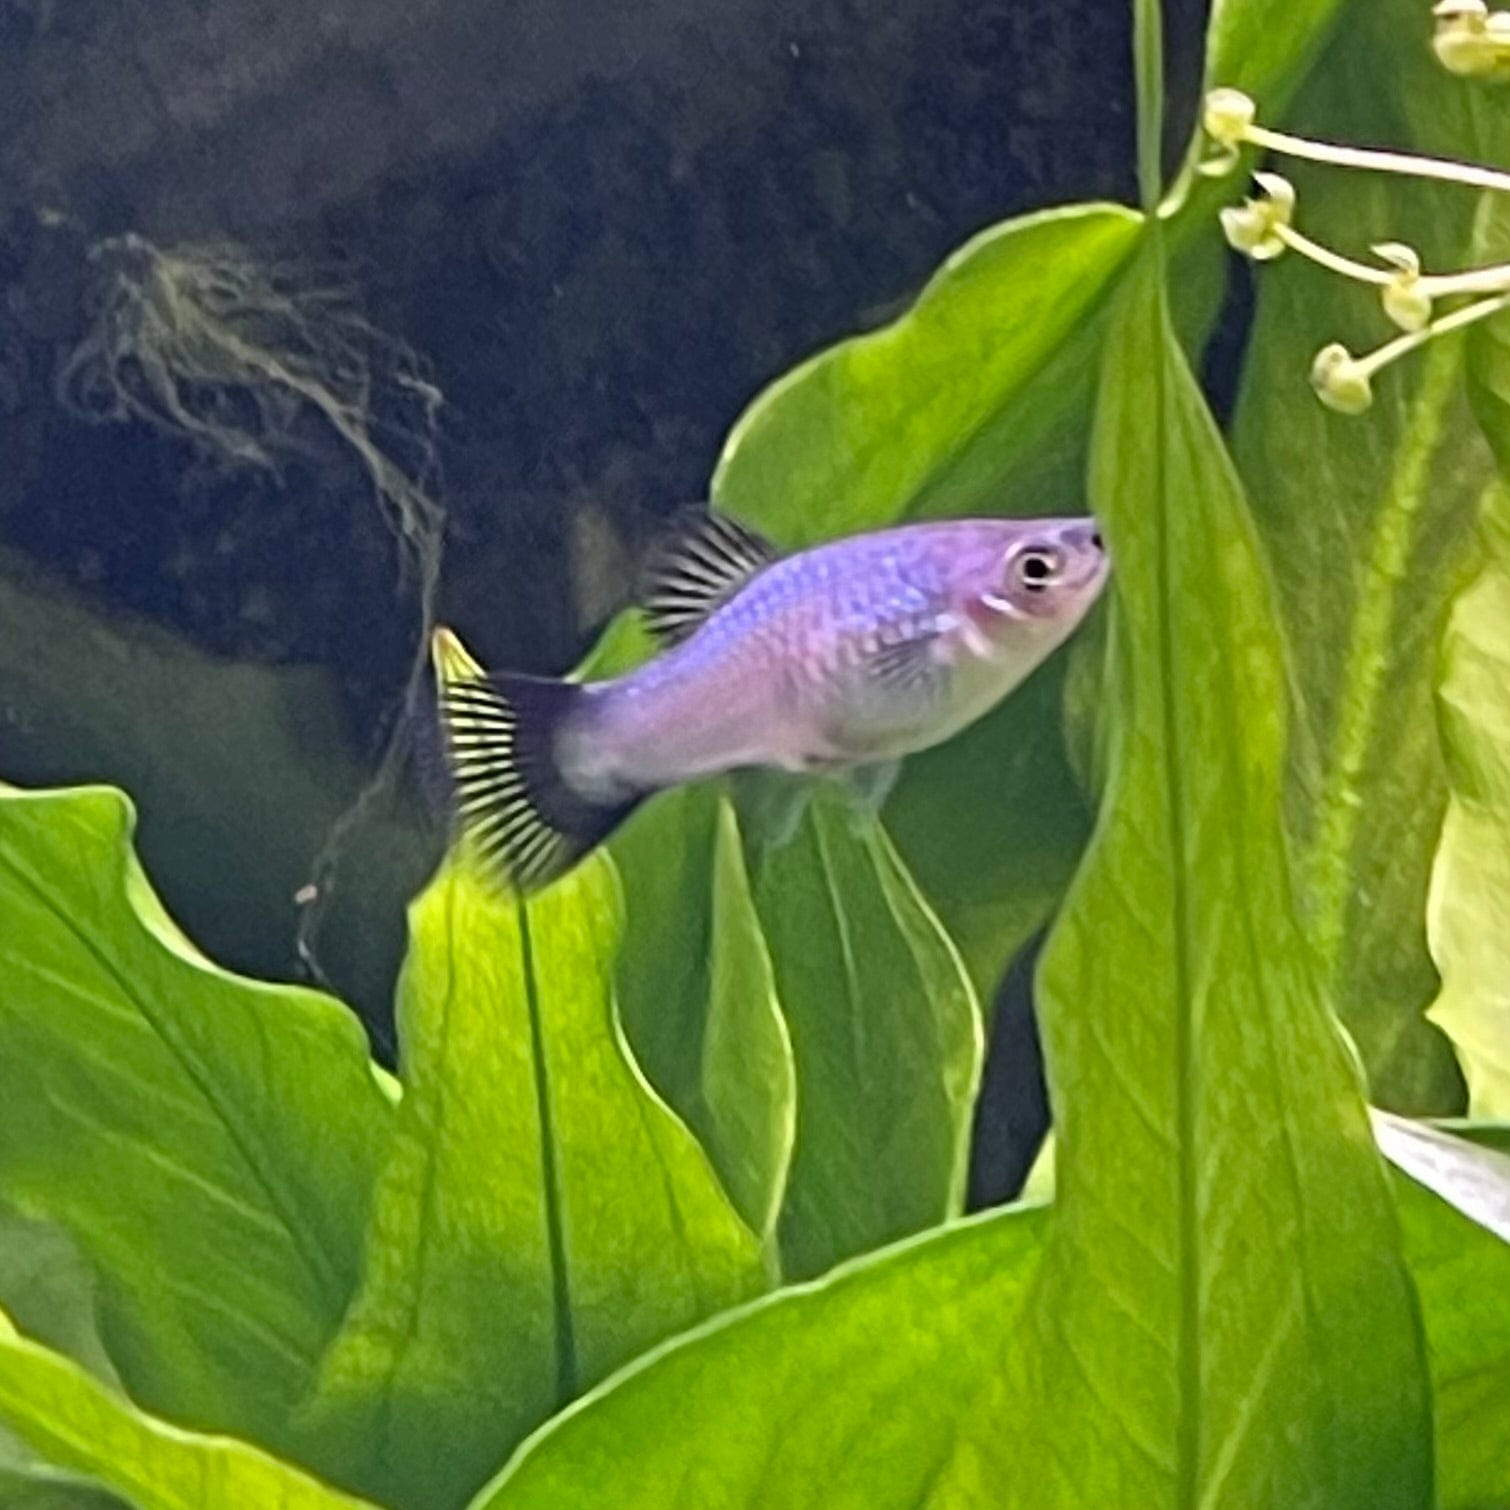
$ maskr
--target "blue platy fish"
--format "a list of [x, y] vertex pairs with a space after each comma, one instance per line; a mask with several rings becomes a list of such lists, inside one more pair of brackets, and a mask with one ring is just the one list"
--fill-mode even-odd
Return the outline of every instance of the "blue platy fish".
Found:
[[[440, 677], [441, 716], [460, 819], [483, 855], [509, 885], [526, 892], [551, 882], [607, 836], [644, 798], [668, 787], [747, 767], [874, 777], [902, 757], [943, 742], [990, 710], [1071, 634], [1105, 585], [1109, 563], [1093, 519], [977, 519], [910, 525], [839, 540], [786, 556], [728, 516], [698, 512], [651, 561], [642, 604], [649, 629], [668, 649], [626, 676], [583, 684], [503, 673]], [[437, 631], [436, 661], [442, 668], [456, 642], [445, 629]]]

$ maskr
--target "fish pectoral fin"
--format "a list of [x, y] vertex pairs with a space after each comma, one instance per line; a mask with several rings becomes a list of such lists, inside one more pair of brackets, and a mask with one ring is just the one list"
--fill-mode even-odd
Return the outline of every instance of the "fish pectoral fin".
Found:
[[730, 772], [730, 785], [753, 848], [768, 851], [781, 848], [793, 839], [807, 810], [812, 791], [812, 777], [769, 767], [747, 767]]
[[937, 652], [938, 643], [942, 637], [942, 630], [907, 638], [890, 645], [883, 645], [862, 658], [860, 665], [867, 682], [892, 693], [914, 695], [925, 692], [936, 684], [941, 667]]
[[895, 785], [901, 770], [901, 760], [888, 760], [852, 768], [842, 777], [855, 827], [862, 829], [877, 821], [884, 805]]
[[675, 517], [664, 539], [648, 559], [641, 576], [639, 599], [647, 628], [663, 644], [675, 644], [689, 637], [706, 619], [780, 556], [776, 547], [765, 538], [727, 515], [719, 514], [702, 505], [690, 505]]

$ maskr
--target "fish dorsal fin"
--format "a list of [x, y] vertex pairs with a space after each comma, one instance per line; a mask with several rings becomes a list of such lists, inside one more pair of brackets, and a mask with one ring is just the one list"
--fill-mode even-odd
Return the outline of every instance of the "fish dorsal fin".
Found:
[[780, 555], [776, 548], [762, 536], [726, 515], [715, 513], [702, 505], [693, 505], [676, 515], [665, 538], [648, 559], [642, 575], [640, 599], [646, 626], [656, 640], [673, 645], [689, 637], [702, 623]]

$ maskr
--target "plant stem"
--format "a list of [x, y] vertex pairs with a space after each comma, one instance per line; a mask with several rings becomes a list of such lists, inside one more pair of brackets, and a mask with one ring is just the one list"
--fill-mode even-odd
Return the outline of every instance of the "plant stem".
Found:
[[1252, 124], [1243, 133], [1243, 140], [1283, 155], [1320, 163], [1438, 180], [1500, 192], [1510, 192], [1510, 174], [1478, 165], [1417, 155], [1322, 143]]
[[1510, 307], [1510, 293], [1505, 293], [1463, 307], [1420, 329], [1400, 336], [1358, 359], [1365, 376], [1370, 376], [1384, 366], [1433, 338], [1458, 330]]
[[1137, 167], [1140, 204], [1149, 216], [1156, 214], [1162, 191], [1162, 147], [1164, 100], [1163, 71], [1163, 37], [1161, 0], [1133, 0], [1135, 78], [1137, 109]]

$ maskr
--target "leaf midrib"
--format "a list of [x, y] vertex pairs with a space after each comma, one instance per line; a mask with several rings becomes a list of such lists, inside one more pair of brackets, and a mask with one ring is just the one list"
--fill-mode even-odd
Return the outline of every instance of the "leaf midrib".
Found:
[[[1179, 1329], [1176, 1358], [1178, 1383], [1176, 1447], [1177, 1503], [1193, 1508], [1199, 1504], [1199, 1456], [1201, 1436], [1200, 1257], [1198, 1238], [1198, 1195], [1193, 1157], [1196, 1114], [1195, 1083], [1196, 1049], [1191, 990], [1191, 924], [1186, 896], [1177, 871], [1172, 892], [1171, 918], [1175, 1011], [1175, 1096], [1178, 1199]], [[1180, 867], [1187, 853], [1183, 803], [1187, 786], [1175, 699], [1177, 662], [1169, 604], [1175, 602], [1175, 570], [1164, 447], [1156, 447], [1156, 495], [1160, 501], [1157, 601], [1159, 606], [1158, 647], [1168, 841], [1174, 866]], [[1155, 232], [1157, 282], [1152, 349], [1159, 353], [1155, 398], [1158, 414], [1158, 433], [1166, 434], [1172, 406], [1169, 401], [1171, 342], [1164, 299], [1164, 247]]]
[[543, 1196], [551, 1270], [557, 1374], [556, 1382], [557, 1410], [565, 1406], [579, 1393], [577, 1356], [563, 1220], [563, 1199], [556, 1156], [547, 1053], [527, 903], [519, 897], [515, 901], [521, 956], [521, 973], [525, 990], [540, 1136]]

